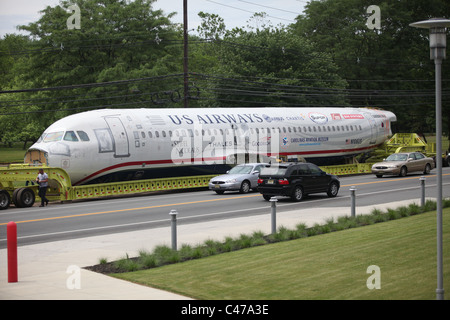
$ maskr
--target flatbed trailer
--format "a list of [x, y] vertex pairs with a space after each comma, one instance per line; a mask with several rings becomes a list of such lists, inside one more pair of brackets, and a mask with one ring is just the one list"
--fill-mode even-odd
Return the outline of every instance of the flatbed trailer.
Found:
[[[39, 170], [42, 167], [49, 177], [49, 186], [46, 196], [50, 201], [68, 202], [68, 201], [130, 195], [148, 192], [177, 190], [208, 187], [209, 180], [216, 175], [206, 175], [128, 181], [108, 183], [72, 186], [70, 177], [64, 169], [54, 167], [42, 166], [37, 166], [26, 164], [11, 164], [5, 167], [0, 167], [0, 210], [7, 209], [13, 204], [17, 207], [29, 207], [33, 206], [38, 196], [38, 186], [35, 181]], [[326, 172], [337, 175], [359, 174], [364, 173], [370, 173], [370, 164], [351, 164], [349, 165], [343, 165], [320, 167]]]
[[60, 168], [43, 166], [35, 166], [27, 164], [12, 164], [8, 166], [0, 168], [0, 210], [7, 209], [12, 203], [17, 207], [29, 207], [33, 206], [38, 195], [38, 186], [35, 181], [38, 174], [39, 169], [43, 168], [48, 175], [49, 179], [49, 186], [46, 196], [50, 201], [58, 201], [62, 202], [76, 200], [129, 195], [147, 192], [207, 187], [210, 179], [217, 175], [209, 175], [169, 178], [117, 182], [98, 184], [92, 184], [76, 186], [72, 186], [70, 178], [66, 171]]

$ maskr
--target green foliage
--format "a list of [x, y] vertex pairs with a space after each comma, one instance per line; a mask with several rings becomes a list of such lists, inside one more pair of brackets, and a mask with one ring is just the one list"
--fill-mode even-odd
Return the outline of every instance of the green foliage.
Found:
[[[331, 54], [333, 60], [339, 67], [339, 75], [348, 81], [350, 90], [364, 90], [364, 96], [356, 93], [350, 97], [351, 105], [361, 107], [368, 106], [388, 109], [398, 114], [398, 128], [400, 132], [434, 132], [434, 67], [429, 58], [429, 44], [426, 31], [411, 27], [410, 23], [434, 17], [447, 17], [450, 10], [450, 2], [443, 0], [434, 0], [425, 2], [420, 0], [402, 1], [328, 0], [326, 1], [312, 1], [306, 5], [304, 13], [297, 18], [297, 23], [290, 26], [295, 34], [304, 35], [316, 45], [318, 50]], [[369, 5], [379, 5], [381, 13], [381, 29], [370, 30], [366, 25], [369, 15], [366, 10]], [[449, 104], [445, 104], [443, 114], [447, 133], [450, 129], [450, 113]], [[450, 64], [443, 63], [443, 74], [449, 74]]]
[[[443, 0], [380, 1], [358, 0], [325, 0], [308, 2], [295, 24], [273, 26], [265, 13], [254, 13], [245, 27], [228, 30], [221, 16], [202, 11], [198, 14], [203, 21], [197, 29], [198, 35], [189, 34], [188, 62], [189, 107], [243, 107], [332, 106], [379, 107], [393, 111], [398, 115], [398, 131], [411, 132], [433, 132], [435, 123], [434, 106], [434, 69], [428, 51], [428, 40], [424, 31], [410, 27], [409, 23], [432, 17], [446, 16], [450, 10], [450, 2]], [[29, 32], [30, 36], [6, 35], [0, 42], [0, 141], [5, 143], [35, 141], [46, 127], [59, 118], [84, 110], [103, 108], [180, 107], [183, 103], [183, 36], [181, 28], [170, 20], [175, 13], [167, 14], [154, 7], [156, 0], [61, 0], [59, 5], [46, 7], [38, 20], [19, 28]], [[381, 7], [381, 30], [367, 29], [367, 7], [374, 4]], [[66, 9], [75, 2], [80, 8], [82, 29], [67, 29], [66, 21], [73, 14]], [[450, 115], [446, 82], [444, 78], [443, 111], [445, 133], [450, 131]], [[450, 63], [443, 63], [443, 74], [450, 74]]]

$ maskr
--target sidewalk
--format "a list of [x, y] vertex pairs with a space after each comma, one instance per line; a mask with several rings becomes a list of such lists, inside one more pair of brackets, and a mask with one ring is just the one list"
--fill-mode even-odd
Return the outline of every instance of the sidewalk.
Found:
[[[99, 264], [100, 259], [105, 258], [109, 261], [114, 261], [127, 256], [133, 257], [138, 255], [139, 250], [152, 251], [155, 246], [164, 244], [170, 246], [171, 236], [171, 231], [170, 227], [69, 240], [18, 247], [18, 283], [8, 283], [7, 266], [7, 249], [0, 250], [0, 300], [159, 300], [181, 300], [190, 298], [156, 289], [135, 284], [83, 269], [83, 267]], [[271, 229], [271, 221], [270, 206], [265, 215], [237, 218], [193, 224], [179, 225], [177, 229], [178, 248], [183, 244], [199, 244], [208, 239], [223, 240], [227, 236], [237, 237], [241, 234], [249, 234], [256, 230], [269, 234]], [[277, 214], [277, 227], [282, 226], [293, 228], [299, 223], [304, 223], [311, 226], [317, 223], [323, 223], [327, 218], [350, 215], [350, 208], [327, 208], [320, 211], [316, 209], [295, 210], [287, 212], [281, 212]], [[399, 202], [356, 208], [356, 214], [370, 214], [374, 208], [383, 210], [409, 204], [415, 201], [399, 201]], [[75, 283], [79, 283], [79, 288], [73, 288]], [[76, 277], [78, 270], [80, 277]], [[73, 279], [80, 279], [74, 283]]]

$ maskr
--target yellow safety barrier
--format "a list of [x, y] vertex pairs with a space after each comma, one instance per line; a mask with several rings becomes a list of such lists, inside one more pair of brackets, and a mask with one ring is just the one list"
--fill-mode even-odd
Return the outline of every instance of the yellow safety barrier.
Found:
[[359, 164], [361, 163], [358, 163], [354, 164], [343, 165], [329, 166], [321, 166], [320, 168], [324, 171], [330, 174], [337, 175], [347, 175], [356, 174], [371, 173], [371, 171], [372, 163], [367, 163]]
[[107, 184], [99, 184], [75, 186], [71, 188], [69, 196], [70, 199], [81, 199], [94, 198], [119, 195], [127, 195], [145, 192], [160, 191], [182, 189], [203, 187], [207, 187], [210, 179], [217, 175], [206, 175], [204, 176], [181, 177], [141, 180], [109, 183]]

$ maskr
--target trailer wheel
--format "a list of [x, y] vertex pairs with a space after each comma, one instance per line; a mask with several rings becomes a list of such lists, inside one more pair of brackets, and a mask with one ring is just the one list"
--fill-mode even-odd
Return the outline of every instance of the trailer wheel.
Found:
[[4, 190], [0, 190], [0, 210], [3, 210], [8, 208], [11, 202], [10, 196], [8, 192]]
[[35, 194], [32, 189], [28, 188], [21, 188], [15, 191], [17, 191], [18, 192], [14, 192], [13, 196], [16, 207], [32, 207], [35, 201]]

